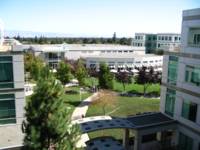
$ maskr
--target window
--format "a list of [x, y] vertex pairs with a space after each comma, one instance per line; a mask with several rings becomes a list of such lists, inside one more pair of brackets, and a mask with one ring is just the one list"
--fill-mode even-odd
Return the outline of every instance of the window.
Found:
[[143, 63], [147, 63], [147, 61], [143, 61]]
[[166, 35], [165, 38], [166, 42], [168, 39], [168, 37]]
[[124, 51], [124, 53], [128, 53], [128, 51]]
[[189, 137], [182, 133], [180, 133], [179, 136], [179, 145], [178, 149], [181, 150], [192, 150], [193, 148], [193, 139]]
[[129, 53], [133, 53], [132, 49], [131, 51], [130, 49]]
[[150, 61], [150, 63], [153, 63], [153, 61]]
[[142, 143], [148, 143], [146, 142], [156, 141], [157, 140], [157, 136], [156, 133], [152, 133], [154, 134], [143, 135], [142, 138]]
[[193, 43], [196, 44], [200, 44], [200, 34], [194, 34]]
[[192, 102], [188, 102], [184, 101], [183, 103], [182, 110], [182, 117], [183, 117], [191, 121], [195, 122], [196, 121], [197, 109], [197, 104]]
[[176, 96], [176, 91], [175, 90], [167, 89], [166, 97], [165, 106], [165, 113], [173, 117], [174, 112], [174, 108]]
[[178, 37], [175, 37], [175, 41], [179, 40], [178, 39]]
[[172, 37], [170, 35], [169, 40], [170, 41], [172, 41]]
[[15, 106], [15, 101], [14, 94], [0, 94], [0, 124], [16, 123]]
[[174, 56], [169, 56], [168, 71], [168, 83], [175, 85], [176, 85], [177, 75], [178, 61], [178, 57]]
[[118, 51], [118, 53], [122, 53], [122, 51]]
[[13, 67], [12, 60], [12, 56], [0, 56], [0, 88], [12, 88], [14, 87], [13, 80]]
[[185, 77], [185, 81], [189, 83], [191, 83], [197, 86], [200, 86], [200, 67], [186, 65]]
[[164, 40], [164, 36], [162, 36], [162, 40]]

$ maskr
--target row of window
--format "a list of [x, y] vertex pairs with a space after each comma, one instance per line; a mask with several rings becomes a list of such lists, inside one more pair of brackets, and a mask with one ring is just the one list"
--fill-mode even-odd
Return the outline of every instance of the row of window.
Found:
[[142, 43], [133, 43], [133, 46], [142, 47], [145, 45]]
[[109, 50], [107, 51], [101, 51], [101, 53], [133, 53], [135, 51], [131, 50], [125, 50], [121, 51], [123, 50], [117, 50], [119, 51], [115, 50], [113, 51]]
[[[198, 105], [197, 104], [190, 101], [184, 100], [182, 105], [182, 109], [181, 116], [184, 118], [193, 122], [196, 122], [197, 114]], [[171, 89], [167, 89], [165, 105], [165, 113], [173, 117], [174, 113], [175, 102], [176, 98], [176, 91]]]
[[[199, 66], [195, 66], [187, 65], [185, 67], [185, 82], [192, 84], [196, 86], [200, 86], [200, 68]], [[169, 56], [168, 69], [168, 83], [175, 85], [176, 85], [177, 77], [178, 61], [178, 57], [174, 56]]]
[[[153, 61], [155, 60], [146, 61], [142, 61], [128, 62], [116, 62], [119, 64], [134, 64], [135, 63], [137, 64], [144, 63], [142, 64], [151, 63], [157, 62], [155, 63], [162, 62], [161, 58], [160, 60], [157, 60]], [[93, 61], [89, 61], [90, 64], [95, 64], [99, 62]], [[108, 64], [113, 64], [114, 66], [115, 62], [108, 62]]]
[[[165, 41], [172, 41], [173, 40], [173, 36], [158, 36], [158, 40]], [[180, 41], [182, 39], [178, 36], [175, 36], [174, 39], [174, 41]]]

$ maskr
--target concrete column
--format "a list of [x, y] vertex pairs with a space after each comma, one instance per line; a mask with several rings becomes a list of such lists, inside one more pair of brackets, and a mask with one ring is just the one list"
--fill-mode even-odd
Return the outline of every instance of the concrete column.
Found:
[[161, 132], [157, 132], [157, 141], [161, 141], [162, 139], [162, 133]]
[[134, 150], [141, 150], [141, 146], [142, 142], [141, 144], [142, 137], [139, 132], [140, 131], [135, 131], [134, 144]]
[[179, 138], [179, 134], [178, 130], [176, 130], [173, 132], [173, 136], [171, 142], [172, 147], [173, 146], [177, 146], [178, 144]]
[[129, 129], [124, 129], [123, 141], [123, 145], [125, 149], [129, 149]]

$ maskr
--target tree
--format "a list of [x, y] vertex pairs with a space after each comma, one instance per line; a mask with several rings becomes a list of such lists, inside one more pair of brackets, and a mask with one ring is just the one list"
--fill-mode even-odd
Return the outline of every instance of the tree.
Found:
[[147, 68], [148, 67], [142, 66], [144, 67], [137, 69], [139, 70], [138, 75], [136, 78], [136, 82], [139, 84], [143, 84], [143, 93], [145, 97], [146, 95], [146, 91], [150, 84], [155, 83], [157, 83], [159, 80], [156, 78], [153, 67], [150, 67], [148, 71]]
[[76, 77], [79, 82], [79, 85], [82, 86], [85, 84], [85, 79], [87, 75], [87, 71], [84, 65], [83, 64], [82, 60], [80, 58], [77, 63], [76, 71], [75, 74], [76, 72]]
[[[37, 86], [34, 93], [31, 97], [31, 99], [27, 101], [27, 104], [25, 108], [25, 113], [26, 121], [23, 121], [22, 128], [23, 132], [25, 133], [24, 142], [25, 149], [36, 150], [51, 150], [55, 149], [62, 150], [71, 150], [75, 149], [75, 143], [78, 139], [79, 135], [79, 129], [77, 125], [70, 124], [71, 122], [69, 110], [66, 106], [63, 97], [64, 92], [62, 86], [53, 76], [49, 71], [48, 73], [44, 73], [42, 77], [37, 84]], [[46, 69], [41, 72], [46, 72]]]
[[112, 39], [112, 43], [116, 43], [116, 32], [114, 32]]
[[36, 82], [40, 77], [41, 73], [41, 69], [42, 70], [44, 66], [44, 62], [38, 57], [34, 56], [34, 54], [30, 52], [27, 52], [24, 56], [25, 72], [29, 72], [32, 79], [34, 79]]
[[63, 61], [61, 61], [58, 66], [56, 75], [58, 80], [60, 80], [63, 85], [64, 85], [69, 82], [72, 77], [70, 67], [68, 64]]
[[110, 71], [109, 67], [104, 63], [102, 63], [100, 64], [99, 79], [99, 84], [100, 88], [107, 89], [113, 89], [113, 80], [114, 76], [113, 75]]
[[[101, 107], [104, 115], [106, 115], [106, 107], [109, 107], [107, 106], [112, 107], [112, 105], [114, 109], [116, 107], [114, 107], [116, 103], [116, 95], [112, 92], [108, 90], [104, 90], [100, 92], [99, 92], [96, 99], [94, 101], [93, 99], [92, 105], [98, 105], [98, 107]], [[109, 112], [107, 113], [111, 113], [113, 112]]]
[[120, 73], [116, 74], [116, 79], [123, 84], [124, 92], [125, 90], [125, 86], [127, 83], [131, 83], [131, 75], [130, 77], [129, 73], [125, 72], [118, 72]]

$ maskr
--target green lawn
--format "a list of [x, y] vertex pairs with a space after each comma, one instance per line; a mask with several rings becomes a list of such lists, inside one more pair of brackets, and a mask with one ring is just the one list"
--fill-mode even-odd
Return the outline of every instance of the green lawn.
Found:
[[[65, 93], [63, 97], [65, 101], [66, 107], [69, 107], [70, 109], [70, 113], [72, 113], [75, 107], [79, 105], [81, 101], [85, 99], [91, 95], [93, 93], [85, 92], [81, 94], [81, 100], [80, 97], [79, 91], [80, 87], [68, 87], [70, 88], [65, 88], [65, 90], [67, 90], [76, 91], [76, 92], [71, 94], [67, 93]], [[28, 100], [30, 100], [31, 96], [27, 96], [26, 98], [26, 102]]]
[[67, 94], [65, 93], [63, 97], [65, 101], [67, 107], [68, 105], [70, 108], [70, 112], [72, 113], [75, 107], [79, 105], [81, 101], [85, 99], [91, 95], [91, 93], [87, 92], [82, 93], [81, 96], [81, 100], [80, 97], [79, 91], [80, 87], [69, 87], [71, 88], [66, 88], [66, 90], [70, 90], [77, 91], [77, 93], [69, 94], [68, 92]]
[[[143, 85], [138, 84], [134, 83], [130, 83], [132, 84], [126, 84], [125, 87], [125, 91], [128, 92], [139, 93], [143, 93]], [[151, 84], [147, 89], [146, 93], [157, 92], [155, 93], [160, 93], [160, 84]], [[90, 87], [94, 85], [97, 86], [98, 84], [98, 79], [93, 77], [89, 77], [91, 78], [86, 78], [85, 82], [86, 86], [90, 86]], [[123, 84], [115, 80], [114, 81], [114, 88], [113, 90], [117, 92], [124, 92]]]
[[[134, 83], [130, 83], [132, 84], [126, 84], [125, 87], [125, 91], [127, 92], [142, 93], [143, 93], [143, 85], [138, 84]], [[147, 89], [146, 93], [147, 91], [147, 93], [156, 92], [160, 93], [160, 84], [151, 84]], [[114, 90], [118, 92], [122, 92], [124, 91], [123, 84], [114, 80]]]
[[[124, 97], [118, 96], [114, 105], [110, 105], [106, 107], [106, 114], [108, 114], [112, 116], [123, 117], [130, 115], [133, 115], [137, 113], [148, 112], [155, 111], [159, 111], [159, 107], [160, 101], [159, 99], [154, 99], [139, 97]], [[111, 129], [107, 130], [103, 130], [89, 133], [89, 137], [92, 138], [94, 138], [100, 136], [112, 136], [116, 138], [117, 139], [122, 139], [123, 135], [123, 130], [121, 129]], [[91, 104], [88, 110], [86, 115], [88, 116], [103, 115], [103, 111], [101, 107], [96, 104]]]

